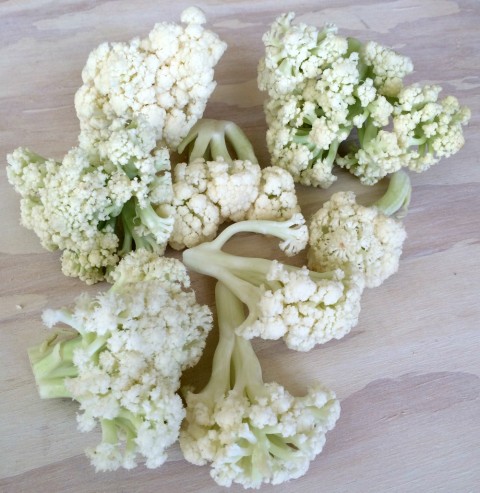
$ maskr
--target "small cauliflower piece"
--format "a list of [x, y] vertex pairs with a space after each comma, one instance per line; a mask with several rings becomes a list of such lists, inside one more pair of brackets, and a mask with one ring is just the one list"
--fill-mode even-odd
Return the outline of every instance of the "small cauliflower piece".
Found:
[[91, 52], [82, 73], [83, 86], [75, 94], [75, 105], [81, 128], [80, 143], [82, 147], [95, 149], [99, 144], [108, 140], [112, 132], [120, 126], [128, 127], [131, 122], [144, 118], [155, 130], [155, 139], [172, 149], [176, 147], [203, 113], [208, 99], [216, 86], [214, 79], [214, 68], [226, 49], [226, 44], [214, 33], [204, 28], [205, 16], [197, 7], [191, 7], [182, 12], [181, 21], [184, 25], [164, 22], [156, 24], [151, 32], [144, 39], [134, 38], [129, 42], [103, 43]]
[[198, 393], [190, 391], [186, 394], [186, 416], [180, 435], [180, 446], [186, 460], [197, 465], [211, 464], [210, 474], [219, 485], [229, 487], [234, 483], [240, 484], [245, 488], [258, 488], [264, 484], [280, 484], [292, 479], [299, 478], [307, 472], [311, 461], [321, 452], [326, 440], [325, 434], [334, 427], [339, 416], [340, 406], [335, 394], [318, 383], [313, 384], [303, 397], [295, 397], [277, 382], [264, 383], [260, 364], [250, 342], [235, 334], [235, 328], [241, 325], [245, 317], [242, 303], [221, 283], [217, 283], [216, 292], [219, 332], [219, 341], [214, 355], [211, 377], [206, 387]]
[[365, 43], [361, 49], [362, 58], [372, 73], [375, 86], [379, 89], [380, 94], [389, 97], [396, 97], [402, 88], [404, 78], [413, 71], [413, 63], [409, 57], [402, 55], [387, 47], [383, 46], [376, 42], [370, 40]]
[[261, 178], [258, 190], [258, 195], [248, 210], [244, 219], [255, 220], [283, 220], [290, 219], [292, 216], [301, 212], [296, 193], [294, 180], [291, 174], [284, 169], [277, 166], [270, 166], [261, 169]]
[[386, 176], [404, 168], [417, 172], [423, 172], [443, 158], [447, 158], [458, 152], [465, 143], [462, 127], [468, 124], [471, 114], [470, 109], [461, 106], [455, 97], [447, 96], [442, 101], [438, 99], [441, 90], [441, 86], [412, 84], [399, 90], [391, 107], [391, 115], [388, 121], [392, 122], [393, 130], [384, 130], [385, 122], [368, 121], [358, 133], [358, 142], [352, 143], [347, 154], [337, 158], [337, 164], [345, 168], [358, 177], [363, 184], [373, 185]]
[[286, 221], [268, 221], [256, 220], [234, 223], [221, 232], [214, 240], [183, 251], [183, 261], [187, 267], [199, 273], [213, 277], [227, 286], [247, 307], [248, 315], [241, 325], [236, 328], [237, 333], [246, 338], [283, 339], [289, 348], [301, 351], [308, 351], [318, 344], [343, 337], [356, 325], [360, 311], [360, 300], [364, 285], [363, 276], [350, 268], [339, 269], [326, 273], [311, 272], [305, 267], [301, 268], [286, 265], [274, 260], [238, 256], [226, 253], [221, 250], [226, 241], [238, 232], [254, 232], [266, 235], [272, 235], [282, 240], [279, 247], [289, 255], [297, 254], [305, 245], [307, 238], [302, 215], [297, 215]]
[[398, 172], [390, 178], [389, 186], [383, 198], [371, 206], [363, 206], [357, 203], [354, 192], [337, 192], [311, 217], [309, 228], [308, 266], [311, 270], [322, 272], [340, 268], [350, 268], [358, 271], [364, 276], [366, 287], [372, 288], [380, 285], [398, 270], [403, 244], [406, 238], [406, 232], [401, 222], [391, 216], [408, 206], [411, 191], [410, 180], [405, 172]]
[[44, 323], [49, 327], [61, 324], [54, 334], [41, 344], [29, 349], [29, 358], [41, 398], [69, 397], [79, 402], [78, 427], [81, 432], [92, 431], [98, 423], [102, 430], [102, 441], [95, 447], [86, 449], [86, 453], [97, 471], [111, 471], [122, 467], [128, 469], [137, 466], [137, 456], [144, 457], [147, 468], [158, 468], [167, 459], [166, 449], [178, 439], [180, 426], [185, 413], [179, 391], [181, 371], [196, 364], [201, 356], [212, 321], [212, 315], [208, 307], [197, 304], [193, 292], [184, 290], [190, 284], [185, 268], [178, 260], [164, 258], [141, 249], [127, 255], [112, 273], [115, 282], [110, 289], [93, 297], [85, 293], [78, 297], [73, 307], [56, 310], [48, 309], [43, 314]]

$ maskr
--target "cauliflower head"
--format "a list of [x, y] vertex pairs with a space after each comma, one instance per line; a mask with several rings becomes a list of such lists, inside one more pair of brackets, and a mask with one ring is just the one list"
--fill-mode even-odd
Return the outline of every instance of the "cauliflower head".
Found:
[[44, 248], [62, 251], [62, 270], [65, 275], [77, 277], [89, 284], [104, 280], [123, 255], [137, 247], [148, 247], [160, 254], [164, 252], [173, 227], [173, 220], [166, 209], [172, 199], [172, 190], [169, 153], [165, 148], [157, 148], [154, 141], [137, 153], [130, 151], [127, 145], [123, 150], [122, 159], [114, 163], [110, 160], [96, 161], [91, 154], [81, 147], [74, 147], [66, 154], [61, 162], [44, 158], [25, 148], [19, 148], [7, 156], [7, 178], [21, 196], [21, 224], [35, 232]]
[[279, 484], [299, 477], [306, 473], [312, 460], [321, 452], [325, 442], [325, 434], [334, 427], [339, 415], [340, 407], [334, 393], [318, 383], [311, 385], [305, 396], [295, 397], [277, 382], [264, 383], [260, 363], [250, 342], [235, 334], [235, 328], [242, 324], [245, 317], [243, 306], [239, 299], [220, 282], [216, 288], [216, 301], [218, 317], [219, 339], [213, 360], [211, 377], [205, 388], [199, 394], [189, 391], [186, 395], [186, 417], [180, 435], [180, 446], [186, 460], [197, 465], [210, 464], [210, 474], [219, 485], [229, 487], [234, 482], [246, 488], [258, 488], [263, 484]]

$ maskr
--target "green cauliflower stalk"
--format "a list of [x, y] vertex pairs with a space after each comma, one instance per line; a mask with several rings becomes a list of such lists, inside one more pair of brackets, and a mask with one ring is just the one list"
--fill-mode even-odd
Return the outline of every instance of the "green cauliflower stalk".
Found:
[[180, 445], [186, 460], [197, 465], [210, 464], [210, 474], [219, 485], [229, 487], [233, 483], [241, 484], [245, 488], [258, 488], [264, 484], [279, 484], [304, 475], [307, 471], [312, 460], [321, 452], [326, 440], [325, 434], [334, 427], [340, 412], [340, 405], [334, 393], [317, 383], [311, 386], [303, 397], [294, 397], [279, 383], [264, 383], [260, 364], [250, 342], [235, 334], [236, 327], [241, 325], [245, 317], [243, 306], [239, 299], [221, 283], [217, 283], [216, 293], [219, 333], [219, 341], [214, 356], [210, 380], [204, 389], [197, 393], [190, 391], [186, 394], [186, 418], [180, 434]]
[[81, 432], [92, 431], [98, 423], [102, 431], [102, 440], [98, 445], [87, 449], [86, 453], [97, 471], [110, 471], [121, 467], [129, 469], [137, 465], [137, 456], [144, 458], [147, 468], [156, 468], [163, 464], [167, 457], [166, 448], [177, 440], [181, 423], [185, 413], [178, 391], [183, 370], [196, 364], [202, 353], [212, 321], [212, 315], [208, 307], [197, 304], [193, 291], [187, 291], [190, 281], [184, 266], [176, 259], [160, 257], [146, 250], [141, 249], [127, 255], [112, 273], [115, 282], [110, 289], [93, 297], [87, 294], [79, 296], [73, 307], [47, 310], [43, 313], [43, 321], [47, 327], [60, 326], [52, 335], [40, 344], [29, 349], [29, 356], [40, 398], [72, 398], [79, 403], [78, 427]]

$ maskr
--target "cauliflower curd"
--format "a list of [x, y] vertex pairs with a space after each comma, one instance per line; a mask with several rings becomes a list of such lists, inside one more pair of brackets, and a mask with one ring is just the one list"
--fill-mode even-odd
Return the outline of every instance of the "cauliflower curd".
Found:
[[177, 440], [181, 423], [185, 414], [178, 392], [182, 371], [196, 364], [202, 354], [207, 334], [211, 330], [212, 316], [208, 307], [197, 304], [193, 292], [186, 290], [190, 281], [184, 266], [177, 260], [158, 256], [141, 249], [131, 253], [122, 260], [112, 274], [116, 281], [110, 289], [93, 297], [83, 293], [72, 308], [48, 309], [43, 314], [44, 323], [49, 327], [61, 324], [66, 328], [60, 328], [42, 344], [29, 349], [29, 356], [40, 396], [44, 398], [70, 397], [79, 403], [78, 426], [80, 431], [92, 431], [98, 422], [102, 430], [102, 440], [96, 447], [87, 449], [86, 453], [97, 470], [106, 471], [121, 467], [129, 469], [137, 465], [137, 455], [143, 456], [149, 469], [159, 467], [166, 459], [166, 448]]

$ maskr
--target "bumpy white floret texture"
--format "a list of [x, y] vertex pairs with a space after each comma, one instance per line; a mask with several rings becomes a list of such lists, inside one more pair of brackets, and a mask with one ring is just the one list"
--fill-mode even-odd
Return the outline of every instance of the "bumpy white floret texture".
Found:
[[365, 278], [365, 286], [370, 287], [377, 287], [397, 271], [404, 241], [406, 237], [406, 232], [401, 222], [393, 218], [386, 216], [376, 208], [359, 205], [353, 192], [337, 192], [311, 218], [309, 226], [309, 238], [308, 265], [310, 269], [321, 272], [349, 266], [359, 271]]
[[310, 186], [329, 187], [336, 179], [332, 171], [337, 148], [340, 142], [346, 139], [353, 125], [350, 115], [357, 98], [355, 91], [360, 82], [359, 56], [357, 52], [348, 53], [348, 40], [337, 35], [335, 26], [328, 25], [321, 31], [302, 23], [296, 25], [290, 24], [295, 16], [291, 13], [278, 17], [264, 37], [265, 55], [258, 67], [258, 86], [269, 94], [264, 109], [268, 126], [267, 135], [267, 146], [274, 165], [282, 167], [291, 173], [295, 182]]
[[366, 64], [371, 67], [374, 73], [374, 84], [377, 88], [379, 93], [387, 97], [393, 97], [397, 96], [403, 86], [403, 81], [404, 77], [413, 71], [413, 64], [409, 57], [399, 54], [390, 48], [381, 45], [374, 41], [367, 41], [363, 47], [362, 52], [363, 58]]
[[178, 249], [186, 247], [192, 247], [202, 242], [213, 239], [217, 232], [219, 226], [226, 220], [233, 220], [243, 217], [257, 195], [261, 172], [259, 166], [248, 161], [235, 160], [231, 164], [221, 159], [214, 161], [206, 161], [202, 159], [198, 159], [189, 164], [181, 163], [175, 167], [174, 180], [174, 195], [175, 221], [174, 230], [170, 240], [171, 246]]
[[180, 436], [180, 446], [187, 461], [200, 465], [211, 463], [211, 477], [220, 485], [228, 487], [235, 483], [240, 484], [247, 488], [258, 488], [263, 484], [279, 484], [304, 475], [308, 469], [311, 461], [321, 452], [325, 442], [325, 434], [334, 427], [340, 412], [339, 403], [332, 392], [320, 386], [312, 387], [304, 397], [294, 397], [279, 384], [267, 382], [254, 397], [248, 397], [244, 391], [235, 388], [209, 405], [196, 398], [195, 394], [187, 394], [187, 417]]
[[155, 138], [172, 148], [176, 147], [194, 124], [202, 116], [207, 101], [215, 87], [214, 68], [227, 47], [216, 34], [203, 28], [205, 17], [199, 9], [191, 7], [182, 13], [182, 25], [164, 22], [157, 24], [145, 39], [135, 38], [129, 42], [103, 43], [91, 52], [82, 73], [83, 85], [76, 93], [75, 104], [81, 127], [80, 143], [84, 147], [94, 147], [100, 142], [108, 140], [112, 131], [112, 126], [119, 125], [129, 126], [130, 122], [143, 117], [156, 131]]
[[316, 345], [344, 337], [357, 324], [360, 311], [360, 301], [364, 285], [363, 277], [355, 272], [351, 273], [338, 269], [324, 278], [317, 276], [306, 268], [290, 270], [278, 261], [273, 261], [270, 270], [266, 277], [276, 287], [272, 289], [265, 288], [255, 309], [256, 318], [252, 323], [244, 324], [237, 329], [238, 334], [248, 339], [259, 337], [266, 339], [284, 339], [287, 347], [299, 351], [309, 351]]
[[284, 220], [292, 218], [293, 215], [301, 212], [296, 193], [295, 184], [292, 175], [286, 170], [278, 166], [271, 166], [261, 169], [261, 178], [258, 190], [258, 195], [246, 213], [245, 219], [252, 220]]
[[[65, 387], [80, 406], [78, 421], [80, 431], [91, 431], [98, 422], [105, 428], [111, 428], [111, 433], [103, 436], [102, 444], [86, 452], [98, 470], [112, 470], [122, 467], [130, 468], [135, 466], [138, 453], [145, 458], [147, 467], [159, 467], [165, 460], [167, 447], [178, 439], [181, 422], [185, 414], [181, 399], [176, 393], [180, 385], [180, 377], [183, 370], [196, 364], [201, 356], [212, 321], [212, 315], [208, 307], [197, 304], [193, 291], [183, 291], [185, 269], [177, 259], [153, 258], [153, 254], [136, 251], [126, 258], [126, 266], [119, 265], [127, 271], [135, 264], [143, 269], [144, 279], [134, 278], [132, 282], [125, 281], [127, 272], [120, 272], [116, 279], [124, 281], [94, 298], [85, 293], [79, 297], [68, 318], [73, 326], [83, 337], [81, 345], [74, 350], [73, 363], [78, 372], [77, 376], [65, 380]], [[66, 319], [62, 311], [48, 310], [44, 314], [44, 322], [49, 326]], [[135, 438], [126, 437], [128, 446], [125, 450], [121, 431], [124, 422], [129, 422]], [[152, 262], [151, 268], [143, 262]], [[168, 269], [174, 272], [170, 279]]]
[[219, 226], [226, 221], [236, 222], [248, 219], [258, 219], [271, 220], [290, 219], [294, 214], [300, 212], [293, 179], [287, 171], [278, 167], [267, 167], [262, 169], [258, 164], [248, 161], [238, 160], [228, 163], [219, 157], [216, 161], [206, 161], [201, 157], [189, 163], [179, 163], [174, 167], [173, 186], [174, 195], [172, 206], [175, 221], [173, 231], [169, 241], [170, 246], [176, 249], [191, 248], [203, 242], [212, 240], [216, 236]]
[[[21, 195], [21, 223], [36, 233], [44, 247], [49, 250], [61, 249], [65, 251], [62, 258], [62, 268], [65, 274], [79, 277], [89, 283], [103, 279], [103, 268], [115, 265], [118, 261], [117, 253], [118, 239], [111, 227], [99, 229], [98, 224], [107, 220], [114, 211], [119, 212], [136, 191], [137, 184], [133, 182], [121, 171], [108, 171], [102, 166], [93, 167], [86, 152], [78, 147], [68, 152], [61, 163], [37, 157], [26, 149], [20, 148], [8, 156], [9, 167], [7, 171], [9, 180]], [[39, 179], [35, 188], [33, 179]]]

